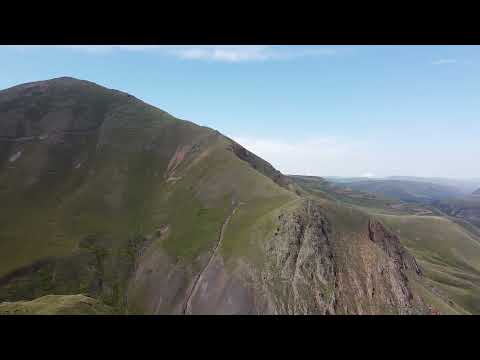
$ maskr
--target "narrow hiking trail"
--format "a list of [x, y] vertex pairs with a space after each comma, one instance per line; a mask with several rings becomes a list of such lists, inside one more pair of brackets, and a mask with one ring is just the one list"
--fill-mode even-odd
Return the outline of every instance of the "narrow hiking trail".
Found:
[[183, 310], [183, 314], [186, 315], [191, 314], [191, 302], [197, 291], [203, 279], [203, 275], [205, 274], [209, 267], [212, 263], [219, 249], [224, 236], [224, 232], [229, 222], [239, 207], [244, 203], [240, 203], [234, 207], [230, 215], [226, 218], [221, 227], [217, 243], [215, 246], [208, 262], [201, 272], [198, 274], [193, 286], [188, 296]]

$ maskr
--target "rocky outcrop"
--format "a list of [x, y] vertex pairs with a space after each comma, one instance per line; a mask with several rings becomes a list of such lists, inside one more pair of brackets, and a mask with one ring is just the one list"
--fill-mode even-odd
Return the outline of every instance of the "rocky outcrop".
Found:
[[369, 236], [370, 240], [380, 247], [390, 259], [392, 259], [396, 267], [399, 271], [412, 270], [418, 275], [422, 275], [422, 272], [414, 257], [409, 253], [406, 250], [401, 244], [399, 238], [394, 234], [387, 230], [381, 222], [377, 220], [370, 220], [369, 225]]
[[278, 226], [273, 237], [268, 243], [266, 249], [268, 261], [267, 266], [262, 273], [261, 280], [273, 305], [274, 313], [295, 314], [306, 314], [310, 313], [327, 314], [335, 314], [335, 282], [337, 270], [330, 238], [331, 232], [329, 224], [317, 207], [312, 206], [309, 200], [306, 204], [292, 213], [284, 212], [278, 216]]
[[427, 311], [421, 299], [413, 295], [409, 282], [409, 276], [421, 276], [421, 271], [414, 258], [401, 245], [398, 238], [390, 233], [381, 223], [375, 220], [365, 221], [362, 229], [349, 234], [336, 219], [329, 219], [326, 210], [309, 199], [292, 212], [283, 212], [278, 217], [278, 228], [266, 248], [268, 265], [261, 273], [260, 283], [272, 305], [274, 313], [285, 314], [338, 314], [423, 313]]

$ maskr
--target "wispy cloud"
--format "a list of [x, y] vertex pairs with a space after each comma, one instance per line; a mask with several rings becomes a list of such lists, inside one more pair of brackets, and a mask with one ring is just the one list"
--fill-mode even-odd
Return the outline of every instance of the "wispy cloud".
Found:
[[[357, 139], [334, 137], [314, 137], [295, 140], [249, 136], [234, 136], [233, 139], [251, 151], [269, 162], [276, 168], [286, 174], [298, 174], [318, 176], [340, 176], [373, 178], [394, 175], [455, 177], [478, 177], [478, 171], [472, 173], [471, 165], [480, 154], [472, 143], [463, 140], [459, 143], [453, 138], [444, 151], [434, 151], [428, 148], [409, 146], [408, 139], [396, 144], [388, 139], [380, 141], [369, 138]], [[472, 148], [476, 151], [466, 151]], [[439, 157], [445, 161], [439, 162]], [[447, 162], [448, 168], [444, 167]]]
[[274, 167], [287, 174], [322, 175], [350, 175], [355, 172], [357, 176], [366, 172], [367, 169], [363, 168], [361, 164], [365, 163], [366, 157], [365, 153], [357, 149], [355, 145], [344, 142], [334, 138], [314, 138], [301, 141], [284, 141], [276, 139], [245, 137], [233, 137], [234, 140], [264, 159], [270, 162]]
[[433, 63], [431, 64], [435, 65], [439, 65], [452, 64], [457, 63], [457, 60], [455, 59], [439, 59], [431, 62]]
[[234, 62], [257, 61], [264, 61], [272, 58], [271, 49], [267, 46], [201, 46], [203, 47], [196, 46], [192, 47], [186, 47], [166, 50], [170, 53], [183, 59], [215, 61]]
[[232, 63], [243, 62], [275, 60], [287, 60], [301, 57], [318, 56], [330, 56], [338, 54], [338, 49], [321, 46], [313, 46], [309, 47], [297, 46], [237, 45], [174, 45], [72, 45], [60, 47], [91, 53], [106, 53], [116, 51], [149, 52], [155, 52], [166, 55], [174, 56], [181, 59], [223, 62], [228, 62]]

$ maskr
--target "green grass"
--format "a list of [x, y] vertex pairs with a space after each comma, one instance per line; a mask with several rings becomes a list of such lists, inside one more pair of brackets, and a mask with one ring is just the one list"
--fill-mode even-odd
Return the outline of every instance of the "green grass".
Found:
[[272, 237], [276, 228], [276, 218], [281, 208], [285, 205], [292, 201], [292, 197], [283, 195], [271, 198], [262, 198], [250, 201], [240, 206], [230, 221], [224, 233], [224, 238], [221, 249], [222, 256], [227, 259], [234, 257], [246, 257], [251, 261], [260, 266], [262, 263], [261, 251], [259, 247], [266, 240]]
[[416, 257], [424, 271], [425, 277], [441, 290], [462, 309], [471, 313], [480, 313], [480, 240], [474, 237], [459, 225], [445, 218], [440, 217], [396, 216], [385, 215], [381, 218], [387, 226], [400, 237], [401, 241]]

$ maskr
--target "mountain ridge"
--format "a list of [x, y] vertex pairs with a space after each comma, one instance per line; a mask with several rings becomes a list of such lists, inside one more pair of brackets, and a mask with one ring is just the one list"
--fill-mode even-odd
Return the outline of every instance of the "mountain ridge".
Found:
[[85, 295], [112, 311], [125, 314], [183, 314], [188, 304], [188, 314], [374, 314], [389, 313], [400, 314], [429, 313], [430, 295], [425, 297], [414, 288], [425, 281], [423, 272], [398, 237], [376, 215], [313, 192], [290, 177], [284, 175], [267, 162], [217, 131], [175, 117], [127, 94], [85, 81], [64, 77], [11, 87], [0, 92], [0, 201], [11, 206], [0, 211], [0, 302], [19, 302], [18, 306], [31, 306], [30, 301], [52, 295]]

